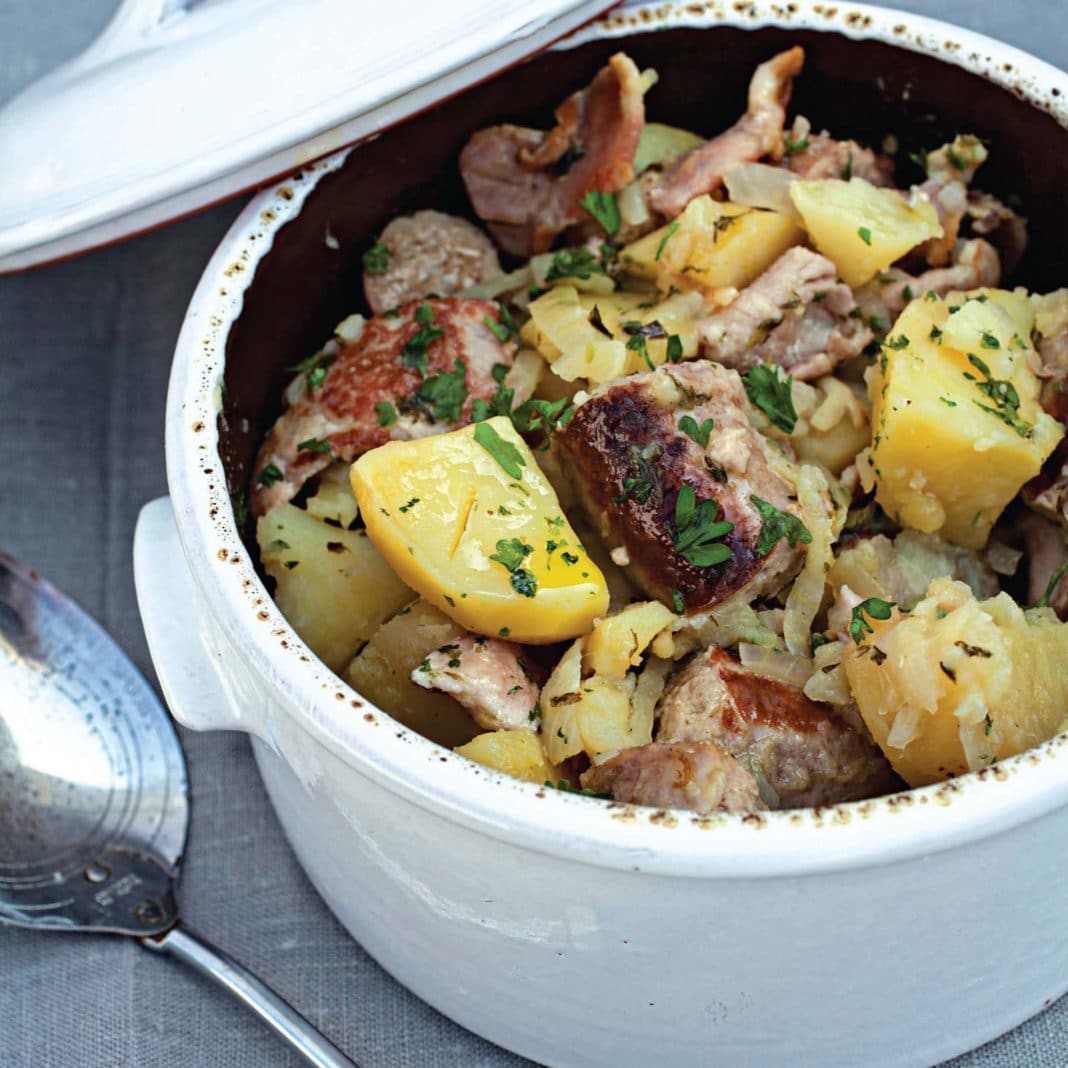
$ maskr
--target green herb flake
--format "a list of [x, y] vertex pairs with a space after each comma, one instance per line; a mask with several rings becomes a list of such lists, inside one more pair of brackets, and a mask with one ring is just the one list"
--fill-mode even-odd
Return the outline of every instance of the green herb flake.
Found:
[[328, 372], [328, 368], [320, 365], [309, 371], [306, 380], [307, 386], [309, 390], [314, 391], [320, 388], [325, 380]]
[[414, 395], [417, 399], [430, 407], [435, 420], [453, 423], [461, 421], [463, 404], [468, 395], [465, 376], [465, 365], [461, 359], [455, 359], [454, 370], [425, 378]]
[[673, 543], [677, 553], [694, 567], [704, 568], [718, 565], [733, 557], [733, 549], [719, 540], [734, 530], [734, 524], [717, 518], [720, 510], [717, 500], [708, 499], [697, 502], [693, 486], [683, 485], [679, 491], [675, 506]]
[[676, 220], [669, 223], [654, 255], [654, 261], [659, 262], [668, 242], [678, 230], [680, 226], [679, 222]]
[[857, 646], [863, 642], [865, 633], [874, 633], [872, 626], [865, 618], [865, 614], [872, 619], [883, 621], [890, 620], [895, 603], [882, 600], [878, 598], [868, 598], [860, 603], [853, 609], [851, 621], [847, 630]]
[[671, 594], [673, 611], [680, 615], [685, 613], [685, 603], [682, 593], [676, 589], [672, 589]]
[[761, 517], [762, 525], [760, 536], [754, 550], [759, 557], [767, 556], [778, 541], [785, 538], [792, 549], [799, 543], [808, 544], [812, 542], [812, 534], [798, 517], [778, 508], [752, 494], [750, 500]]
[[385, 274], [389, 267], [391, 256], [390, 249], [380, 241], [375, 244], [363, 254], [362, 261], [365, 272], [372, 276], [379, 276]]
[[593, 274], [606, 274], [602, 264], [592, 251], [584, 246], [572, 249], [562, 249], [554, 254], [545, 277], [546, 281], [551, 281], [567, 278], [589, 279]]
[[579, 200], [579, 205], [597, 221], [609, 236], [613, 236], [617, 234], [620, 228], [621, 222], [619, 207], [615, 194], [610, 192], [591, 191]]
[[272, 462], [265, 465], [261, 471], [258, 478], [258, 484], [262, 486], [269, 486], [282, 480], [284, 476], [281, 470]]
[[750, 402], [767, 416], [774, 426], [787, 434], [793, 433], [798, 418], [792, 399], [792, 380], [790, 376], [783, 377], [780, 370], [776, 365], [758, 364], [746, 371], [743, 378], [746, 393]]
[[936, 325], [932, 325], [929, 334], [929, 340], [936, 342], [940, 342], [943, 336], [943, 331]]
[[667, 339], [665, 349], [665, 354], [667, 362], [674, 364], [679, 362], [683, 355], [683, 346], [681, 338], [678, 334], [670, 334]]
[[940, 395], [939, 400], [946, 405], [950, 407], [956, 407], [958, 402], [944, 395]]
[[714, 425], [714, 421], [711, 417], [706, 419], [699, 425], [691, 415], [687, 414], [679, 420], [678, 427], [703, 449], [707, 447], [710, 435]]
[[1049, 607], [1052, 598], [1060, 582], [1068, 571], [1068, 561], [1064, 561], [1053, 573], [1048, 583], [1044, 593], [1034, 607], [1039, 608]]
[[910, 343], [909, 338], [905, 335], [900, 335], [895, 338], [888, 338], [886, 342], [887, 347], [894, 351], [900, 351], [908, 348]]
[[331, 443], [327, 440], [312, 437], [301, 442], [297, 445], [298, 452], [307, 451], [329, 456], [333, 456]]
[[860, 227], [857, 232], [862, 241], [869, 247], [872, 245], [872, 234], [870, 229], [866, 227]]
[[981, 335], [981, 343], [983, 348], [990, 349], [1000, 349], [1001, 345], [999, 340], [995, 335], [988, 331], [983, 331]]
[[809, 148], [810, 142], [807, 137], [802, 138], [797, 141], [793, 141], [789, 137], [784, 135], [783, 142], [785, 155], [791, 155], [805, 151]]
[[502, 438], [488, 422], [480, 422], [475, 425], [474, 440], [489, 453], [504, 471], [513, 479], [522, 479], [522, 468], [526, 466], [526, 462], [519, 450], [514, 444]]
[[396, 423], [398, 418], [396, 410], [393, 404], [388, 401], [380, 401], [373, 406], [378, 418], [378, 425], [381, 427], [387, 427]]
[[398, 508], [401, 513], [406, 513], [413, 509], [419, 502], [420, 498], [416, 497], [412, 497], [403, 505]]

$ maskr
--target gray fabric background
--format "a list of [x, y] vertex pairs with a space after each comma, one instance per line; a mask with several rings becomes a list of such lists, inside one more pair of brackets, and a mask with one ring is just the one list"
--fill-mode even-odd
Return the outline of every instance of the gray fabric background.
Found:
[[[96, 615], [152, 679], [134, 599], [130, 546], [135, 518], [142, 502], [165, 493], [162, 415], [171, 349], [189, 296], [206, 259], [241, 205], [231, 204], [112, 249], [0, 283], [0, 545], [43, 572]], [[266, 802], [244, 736], [183, 734], [192, 785], [192, 825], [180, 894], [187, 920], [268, 980], [366, 1068], [469, 1065], [499, 1068], [527, 1063], [467, 1033], [402, 989], [349, 939], [305, 881]], [[282, 1066], [296, 1063], [258, 1023], [181, 967], [120, 940], [0, 929], [0, 1064], [8, 1068], [154, 1068]], [[107, 21], [115, 0], [0, 0], [0, 101], [86, 44]], [[1067, 0], [899, 0], [898, 6], [941, 16], [1019, 45], [1062, 67], [1068, 66]], [[1068, 999], [1015, 1032], [954, 1063], [957, 1068], [1047, 1068], [1068, 1065]]]

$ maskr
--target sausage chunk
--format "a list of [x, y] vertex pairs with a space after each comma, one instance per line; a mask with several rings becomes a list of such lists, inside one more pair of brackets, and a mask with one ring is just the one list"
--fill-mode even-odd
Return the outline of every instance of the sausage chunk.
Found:
[[589, 87], [570, 95], [556, 111], [557, 126], [549, 133], [508, 124], [477, 131], [460, 152], [460, 171], [476, 215], [488, 223], [494, 237], [505, 251], [521, 257], [548, 250], [558, 235], [589, 216], [578, 202], [590, 191], [615, 192], [633, 180], [633, 160], [644, 125], [644, 94], [647, 84], [630, 58], [617, 52], [598, 73]]
[[[251, 504], [255, 517], [293, 498], [307, 479], [337, 460], [348, 462], [383, 443], [444, 432], [469, 423], [473, 398], [491, 399], [499, 388], [492, 374], [495, 364], [512, 365], [515, 343], [500, 341], [485, 320], [498, 321], [498, 306], [491, 301], [445, 298], [410, 304], [394, 313], [369, 319], [356, 337], [332, 348], [323, 378], [316, 382], [306, 375], [298, 398], [279, 418], [261, 446], [254, 469]], [[443, 381], [439, 376], [462, 373], [462, 381]], [[433, 388], [455, 384], [455, 389]]]
[[747, 111], [730, 129], [683, 154], [663, 172], [649, 195], [650, 204], [665, 217], [674, 218], [697, 196], [717, 190], [723, 184], [723, 177], [732, 167], [768, 156], [778, 160], [783, 154], [783, 126], [794, 79], [801, 71], [804, 60], [804, 49], [795, 47], [773, 57], [756, 68], [749, 86]]
[[540, 693], [540, 686], [534, 668], [523, 659], [521, 646], [495, 638], [467, 636], [430, 653], [411, 673], [412, 681], [423, 688], [448, 694], [464, 706], [476, 723], [486, 731], [530, 728]]
[[742, 369], [764, 362], [777, 364], [799, 379], [809, 379], [829, 374], [840, 361], [860, 354], [874, 335], [853, 313], [856, 303], [849, 287], [837, 280], [835, 265], [823, 256], [799, 246], [788, 250], [725, 308], [705, 318], [701, 325], [701, 353], [722, 364]]
[[595, 792], [611, 794], [613, 800], [658, 808], [684, 809], [706, 815], [717, 811], [747, 813], [765, 809], [755, 779], [741, 764], [710, 741], [692, 742], [657, 742], [624, 750], [603, 763], [587, 770], [581, 777], [582, 786]]
[[810, 701], [801, 691], [779, 681], [751, 673], [719, 647], [695, 655], [667, 685], [658, 705], [660, 718], [657, 742], [713, 742], [765, 780], [779, 798], [779, 808], [792, 808], [832, 804], [875, 796], [893, 790], [897, 782], [887, 761], [873, 741], [840, 719], [829, 706]]
[[[629, 575], [650, 595], [691, 612], [710, 607], [744, 588], [748, 598], [776, 593], [800, 568], [804, 546], [781, 539], [768, 546], [760, 546], [763, 522], [755, 497], [784, 512], [798, 512], [787, 481], [776, 469], [787, 461], [747, 419], [745, 394], [738, 373], [700, 359], [631, 377], [609, 386], [582, 403], [556, 440], [570, 466], [584, 509], [609, 546], [622, 549], [630, 563]], [[681, 427], [681, 423], [709, 432], [704, 446]], [[721, 534], [723, 522], [734, 526]]]
[[393, 219], [383, 230], [378, 243], [388, 251], [385, 268], [379, 273], [364, 272], [364, 293], [373, 313], [379, 314], [430, 294], [449, 296], [502, 273], [495, 248], [489, 238], [468, 220], [436, 211], [425, 210]]

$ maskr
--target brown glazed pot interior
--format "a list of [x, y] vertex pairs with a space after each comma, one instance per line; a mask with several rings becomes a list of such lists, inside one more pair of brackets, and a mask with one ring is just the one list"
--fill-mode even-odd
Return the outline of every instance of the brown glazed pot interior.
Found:
[[[1063, 251], [1068, 245], [1068, 132], [1046, 114], [1007, 91], [955, 66], [876, 41], [857, 42], [834, 33], [768, 28], [753, 30], [720, 27], [652, 32], [545, 53], [423, 113], [352, 152], [341, 169], [325, 177], [307, 199], [300, 215], [277, 232], [270, 252], [260, 262], [227, 342], [224, 409], [220, 422], [222, 456], [231, 488], [245, 487], [259, 441], [278, 414], [291, 366], [318, 349], [342, 317], [364, 310], [361, 256], [387, 221], [397, 214], [427, 207], [472, 216], [457, 169], [458, 153], [471, 132], [502, 120], [549, 128], [555, 104], [587, 82], [610, 54], [624, 48], [641, 67], [655, 67], [661, 78], [646, 98], [648, 118], [711, 135], [731, 125], [744, 110], [749, 78], [755, 65], [794, 43], [806, 47], [805, 70], [796, 83], [789, 114], [806, 114], [816, 128], [878, 147], [888, 132], [899, 137], [898, 184], [920, 181], [920, 171], [907, 159], [910, 152], [935, 147], [959, 132], [975, 133], [991, 150], [977, 185], [1000, 196], [1017, 195], [1031, 224], [1028, 255], [1009, 282], [1044, 291], [1067, 281]], [[329, 230], [341, 247], [333, 251], [324, 242]]]

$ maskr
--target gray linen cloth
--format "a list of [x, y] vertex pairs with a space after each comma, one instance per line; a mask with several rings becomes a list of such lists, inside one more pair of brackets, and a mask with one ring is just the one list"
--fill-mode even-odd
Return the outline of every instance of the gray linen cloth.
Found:
[[[139, 505], [165, 492], [162, 416], [170, 357], [185, 306], [204, 263], [241, 205], [231, 204], [121, 246], [0, 283], [0, 545], [37, 568], [99, 618], [147, 675], [153, 678], [133, 596], [131, 537]], [[400, 987], [348, 937], [316, 895], [296, 864], [264, 794], [243, 735], [182, 733], [192, 788], [192, 825], [179, 895], [186, 920], [270, 982], [366, 1068], [521, 1065], [528, 1063], [464, 1031]], [[4, 928], [0, 930], [0, 1064], [6, 1068], [187, 1068], [263, 1068], [297, 1063], [259, 1023], [204, 981], [126, 941], [98, 936], [40, 934]], [[0, 99], [85, 45], [109, 16], [113, 0], [0, 0]], [[1017, 43], [1061, 66], [1068, 65], [1065, 0], [948, 0], [938, 3], [900, 2]], [[1011, 1034], [953, 1063], [958, 1068], [1063, 1068], [1068, 1062], [1067, 998]]]

